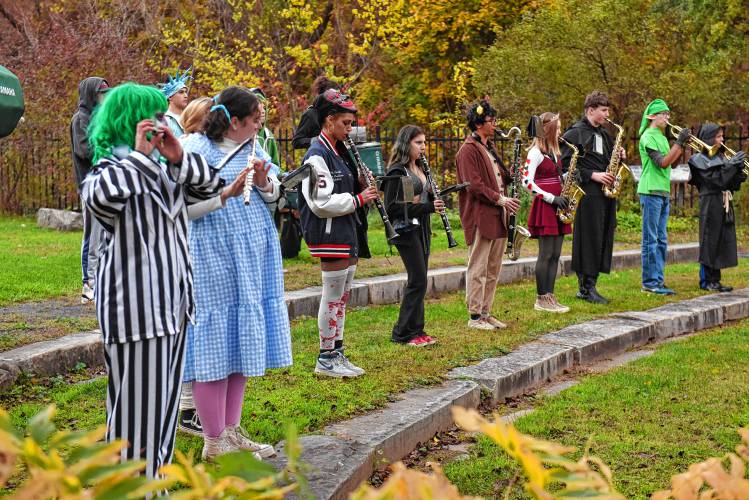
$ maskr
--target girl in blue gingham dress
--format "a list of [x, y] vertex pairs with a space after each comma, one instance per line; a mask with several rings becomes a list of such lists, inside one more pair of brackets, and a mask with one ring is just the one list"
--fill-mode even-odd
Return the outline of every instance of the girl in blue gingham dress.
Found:
[[[196, 307], [195, 324], [188, 327], [187, 348], [183, 381], [193, 382], [193, 392], [205, 439], [204, 455], [212, 456], [237, 448], [252, 449], [234, 443], [237, 433], [246, 377], [262, 376], [267, 369], [289, 366], [292, 362], [289, 319], [284, 298], [283, 268], [277, 232], [265, 204], [278, 198], [279, 184], [274, 172], [278, 167], [272, 166], [268, 176], [267, 193], [254, 187], [249, 205], [244, 204], [242, 197], [228, 199], [224, 208], [198, 217], [191, 222], [189, 243], [194, 273]], [[240, 144], [244, 133], [253, 131], [253, 113], [248, 114], [246, 99], [257, 100], [254, 96], [248, 98], [240, 87], [231, 87], [221, 93], [207, 120], [206, 134], [193, 134], [182, 140], [185, 151], [203, 154], [210, 165], [219, 165], [226, 155]], [[253, 145], [252, 140], [223, 166], [218, 174], [230, 184], [247, 164]], [[270, 162], [269, 156], [255, 143], [255, 158]], [[224, 135], [218, 142], [206, 136], [215, 135], [216, 121]], [[250, 109], [256, 110], [263, 104], [255, 103]], [[215, 130], [211, 135], [211, 119]]]

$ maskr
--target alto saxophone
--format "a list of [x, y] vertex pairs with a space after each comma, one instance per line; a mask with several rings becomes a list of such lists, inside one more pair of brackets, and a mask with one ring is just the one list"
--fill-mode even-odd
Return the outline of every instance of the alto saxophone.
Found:
[[567, 198], [569, 202], [566, 209], [559, 208], [556, 213], [560, 220], [566, 224], [571, 224], [574, 220], [576, 211], [581, 199], [585, 193], [575, 180], [576, 170], [576, 166], [579, 154], [578, 148], [564, 139], [560, 137], [560, 140], [564, 142], [573, 152], [569, 165], [567, 175], [562, 188], [561, 195]]
[[614, 181], [612, 185], [603, 187], [603, 194], [609, 198], [616, 198], [620, 195], [623, 183], [626, 178], [631, 176], [631, 171], [628, 166], [621, 161], [620, 153], [624, 130], [623, 128], [607, 118], [606, 120], [617, 129], [617, 135], [608, 167], [606, 171], [614, 176]]

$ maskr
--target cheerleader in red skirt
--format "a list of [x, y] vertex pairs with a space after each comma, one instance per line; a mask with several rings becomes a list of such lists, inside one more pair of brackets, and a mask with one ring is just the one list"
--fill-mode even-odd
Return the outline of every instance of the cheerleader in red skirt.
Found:
[[564, 235], [572, 233], [570, 225], [562, 223], [556, 215], [557, 208], [567, 208], [569, 201], [562, 196], [561, 157], [558, 140], [560, 135], [560, 122], [558, 114], [548, 112], [532, 117], [528, 127], [528, 135], [534, 139], [529, 149], [523, 172], [523, 185], [534, 195], [528, 219], [528, 228], [533, 238], [538, 239], [539, 249], [535, 271], [537, 287], [537, 299], [533, 309], [550, 312], [564, 313], [569, 311], [569, 307], [560, 304], [554, 294], [555, 283]]

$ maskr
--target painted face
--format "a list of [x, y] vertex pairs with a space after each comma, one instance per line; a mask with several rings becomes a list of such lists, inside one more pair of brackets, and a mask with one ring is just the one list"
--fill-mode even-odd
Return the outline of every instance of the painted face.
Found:
[[426, 144], [425, 134], [419, 134], [411, 140], [410, 147], [410, 159], [415, 160], [419, 158], [419, 156], [425, 152]]
[[332, 139], [343, 141], [352, 129], [352, 125], [355, 119], [355, 115], [352, 113], [339, 113], [326, 118], [326, 132], [330, 135]]
[[593, 126], [599, 126], [605, 123], [606, 120], [609, 116], [609, 106], [599, 106], [594, 108], [588, 108], [586, 115], [588, 119]]

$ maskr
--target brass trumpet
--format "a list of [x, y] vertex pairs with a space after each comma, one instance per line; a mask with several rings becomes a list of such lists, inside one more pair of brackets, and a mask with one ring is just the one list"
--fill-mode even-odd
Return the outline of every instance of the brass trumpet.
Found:
[[[735, 151], [724, 144], [721, 144], [718, 153], [722, 150], [726, 158], [729, 159], [733, 157], [737, 153]], [[749, 159], [745, 159], [743, 162], [744, 167], [742, 172], [749, 177]]]
[[[712, 146], [707, 145], [706, 143], [694, 135], [690, 133], [687, 145], [697, 153], [703, 153], [710, 157], [714, 156], [719, 152], [721, 145], [716, 143]], [[677, 138], [683, 129], [681, 127], [674, 125], [667, 121], [667, 126], [669, 129], [673, 138]]]

